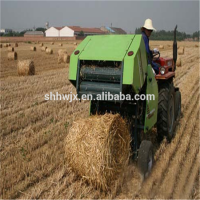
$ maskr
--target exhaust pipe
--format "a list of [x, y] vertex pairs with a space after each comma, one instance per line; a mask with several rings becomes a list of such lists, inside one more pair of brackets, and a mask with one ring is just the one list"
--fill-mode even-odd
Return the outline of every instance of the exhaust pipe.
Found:
[[177, 24], [174, 30], [174, 36], [173, 49], [173, 56], [174, 66], [174, 70], [176, 70], [176, 66], [177, 56], [177, 47], [176, 36]]

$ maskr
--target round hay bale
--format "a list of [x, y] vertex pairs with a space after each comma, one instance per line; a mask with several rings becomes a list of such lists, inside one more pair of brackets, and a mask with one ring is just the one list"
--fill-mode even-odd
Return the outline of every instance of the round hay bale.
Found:
[[195, 47], [199, 47], [199, 45], [197, 44], [195, 44]]
[[77, 45], [76, 41], [75, 43], [74, 41], [74, 45]]
[[18, 47], [18, 43], [15, 43], [15, 47]]
[[54, 42], [52, 42], [51, 45], [54, 45]]
[[8, 47], [8, 44], [5, 44], [2, 46], [7, 47]]
[[63, 46], [62, 42], [61, 44], [60, 42], [59, 46]]
[[18, 61], [17, 69], [18, 71], [18, 75], [24, 76], [27, 75], [34, 75], [35, 73], [35, 69], [34, 62], [31, 60], [21, 60], [23, 61]]
[[43, 43], [41, 43], [40, 46], [41, 48], [43, 45]]
[[10, 42], [9, 44], [8, 42], [8, 46], [11, 46]]
[[164, 47], [165, 46], [161, 45], [160, 44], [159, 49], [164, 49]]
[[182, 62], [181, 58], [178, 58], [176, 62], [176, 66], [181, 67], [182, 66]]
[[47, 48], [48, 47], [44, 47], [44, 45], [41, 49], [41, 51], [45, 52]]
[[184, 49], [186, 48], [182, 47], [179, 47], [178, 51], [178, 55], [184, 55]]
[[8, 60], [17, 60], [17, 53], [15, 52], [9, 52], [8, 55]]
[[58, 50], [58, 64], [62, 63], [63, 61], [64, 63], [64, 55], [68, 53], [67, 52], [66, 50], [59, 49], [61, 50]]
[[74, 171], [88, 182], [93, 184], [98, 187], [106, 191], [110, 185], [124, 172], [126, 166], [127, 166], [130, 153], [130, 142], [131, 140], [129, 132], [125, 122], [119, 114], [114, 115], [110, 114], [106, 114], [104, 115], [100, 115], [92, 116], [86, 119], [82, 119], [73, 123], [66, 138], [65, 147], [65, 154], [67, 162], [72, 169]]
[[14, 47], [8, 47], [8, 51], [10, 52], [14, 52]]
[[53, 54], [53, 50], [51, 48], [47, 48], [46, 50], [46, 54]]
[[32, 51], [36, 51], [36, 47], [32, 47], [34, 46], [30, 47], [31, 52]]
[[63, 59], [64, 64], [65, 63], [69, 63], [70, 61], [70, 55], [66, 54], [64, 54]]

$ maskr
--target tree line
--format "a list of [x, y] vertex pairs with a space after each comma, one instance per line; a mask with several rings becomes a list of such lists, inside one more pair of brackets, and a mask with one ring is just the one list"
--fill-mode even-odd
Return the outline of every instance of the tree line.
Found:
[[[173, 40], [174, 36], [174, 31], [169, 31], [162, 30], [158, 31], [153, 31], [151, 35], [151, 40]], [[200, 36], [200, 31], [197, 31], [192, 34], [186, 34], [185, 32], [181, 32], [177, 31], [176, 35], [177, 41], [181, 41], [187, 39], [187, 38], [191, 38], [193, 39], [198, 38], [198, 41]], [[135, 30], [135, 34], [141, 34], [141, 28], [136, 28]]]
[[[20, 37], [24, 36], [24, 34], [28, 31], [34, 31], [31, 29], [27, 29], [20, 32], [14, 31], [4, 34], [6, 33], [0, 33], [0, 36], [7, 37]], [[39, 27], [34, 30], [36, 31], [40, 31], [44, 32], [47, 30], [44, 28]]]

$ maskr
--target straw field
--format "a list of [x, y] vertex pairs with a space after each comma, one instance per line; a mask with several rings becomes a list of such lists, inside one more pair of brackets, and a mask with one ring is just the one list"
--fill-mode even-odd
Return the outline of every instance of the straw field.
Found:
[[[17, 60], [8, 60], [8, 48], [4, 44], [0, 50], [1, 56], [1, 71], [0, 75], [1, 83], [1, 138], [0, 157], [1, 166], [0, 195], [1, 199], [39, 199], [50, 199], [111, 198], [132, 199], [139, 198], [144, 199], [148, 198], [161, 199], [199, 199], [199, 107], [199, 48], [195, 47], [199, 43], [189, 42], [179, 42], [178, 46], [185, 47], [184, 54], [178, 55], [181, 59], [181, 67], [177, 67], [175, 85], [179, 87], [182, 94], [182, 112], [180, 122], [176, 131], [176, 136], [169, 145], [164, 139], [160, 146], [155, 145], [155, 164], [151, 174], [144, 182], [141, 181], [135, 162], [129, 163], [123, 176], [117, 178], [110, 184], [107, 192], [96, 187], [95, 184], [91, 184], [76, 174], [71, 166], [69, 161], [65, 158], [65, 139], [74, 121], [82, 121], [88, 117], [89, 109], [89, 101], [84, 101], [80, 102], [76, 101], [46, 101], [44, 98], [49, 92], [63, 94], [76, 93], [75, 89], [68, 80], [69, 67], [68, 63], [58, 63], [58, 49], [64, 49], [70, 55], [74, 49], [74, 43], [63, 41], [61, 47], [57, 41], [54, 41], [54, 45], [50, 43], [44, 43], [44, 47], [51, 48], [54, 53], [50, 55], [42, 51], [30, 51], [30, 48], [33, 44], [19, 43], [15, 50], [17, 53]], [[33, 60], [35, 68], [35, 76], [19, 76], [17, 70], [18, 60]], [[151, 49], [158, 48], [161, 44], [165, 47], [160, 50], [162, 56], [168, 56], [172, 57], [172, 49], [171, 42], [159, 41], [154, 41], [150, 43]], [[153, 129], [150, 133], [150, 138], [155, 142], [156, 130]], [[38, 50], [41, 49], [40, 44], [34, 44]]]

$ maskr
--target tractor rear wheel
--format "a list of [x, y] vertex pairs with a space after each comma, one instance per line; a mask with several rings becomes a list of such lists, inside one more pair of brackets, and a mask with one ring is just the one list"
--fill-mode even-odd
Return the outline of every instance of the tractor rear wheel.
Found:
[[175, 94], [175, 120], [178, 120], [180, 116], [181, 112], [181, 95], [180, 91], [176, 91]]
[[170, 141], [174, 135], [175, 109], [174, 90], [173, 82], [168, 82], [168, 81], [164, 83], [163, 82], [160, 86], [159, 84], [159, 95], [158, 110], [157, 125], [158, 141], [161, 142], [165, 136], [169, 142]]
[[143, 140], [141, 143], [138, 154], [138, 168], [142, 177], [142, 179], [143, 179], [147, 178], [151, 171], [154, 163], [154, 157], [153, 150], [153, 146], [151, 141]]

